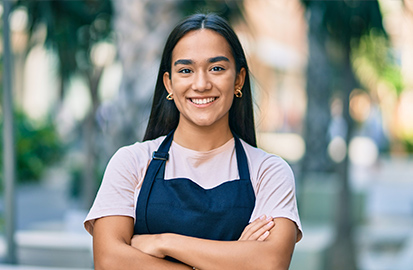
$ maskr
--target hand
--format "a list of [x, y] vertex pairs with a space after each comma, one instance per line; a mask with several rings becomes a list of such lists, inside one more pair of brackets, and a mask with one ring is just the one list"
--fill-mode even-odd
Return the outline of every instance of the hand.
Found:
[[263, 241], [268, 237], [270, 233], [270, 229], [272, 229], [273, 228], [275, 224], [272, 217], [270, 216], [266, 217], [266, 215], [264, 215], [259, 218], [255, 220], [248, 225], [246, 227], [238, 240], [248, 240]]
[[153, 235], [149, 234], [145, 234], [143, 235], [134, 235], [131, 240], [131, 246], [149, 255], [159, 258], [163, 258], [166, 256], [162, 253], [161, 248], [161, 241], [162, 235], [154, 234]]

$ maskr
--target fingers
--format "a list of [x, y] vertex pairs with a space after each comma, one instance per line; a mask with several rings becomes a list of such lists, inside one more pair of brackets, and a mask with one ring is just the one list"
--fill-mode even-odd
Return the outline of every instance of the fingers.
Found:
[[265, 233], [261, 235], [257, 240], [259, 241], [263, 241], [268, 237], [270, 233], [269, 234], [269, 230], [268, 230], [264, 232]]
[[274, 226], [274, 222], [272, 221], [272, 217], [267, 217], [264, 215], [258, 219], [254, 221], [249, 225], [247, 227], [245, 233], [243, 237], [243, 240], [265, 240], [265, 239], [269, 234], [269, 230]]
[[269, 230], [273, 228], [275, 224], [274, 223], [273, 219], [271, 216], [267, 217], [264, 215], [250, 223], [244, 230], [239, 240], [256, 240], [261, 241], [265, 240], [268, 236], [269, 234]]
[[272, 229], [273, 228], [275, 224], [272, 218], [273, 217], [267, 217], [263, 226], [259, 227], [257, 231], [256, 231], [251, 235], [249, 240], [254, 240], [263, 241], [268, 237], [270, 233], [270, 229]]

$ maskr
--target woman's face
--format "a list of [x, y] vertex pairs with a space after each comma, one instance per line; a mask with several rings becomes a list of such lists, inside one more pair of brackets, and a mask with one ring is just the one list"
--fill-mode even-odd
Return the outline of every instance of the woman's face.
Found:
[[163, 79], [166, 88], [168, 92], [173, 94], [173, 98], [177, 108], [180, 113], [179, 126], [184, 126], [189, 125], [201, 127], [213, 127], [221, 125], [228, 125], [228, 116], [234, 97], [235, 90], [243, 86], [245, 75], [245, 69], [242, 69], [237, 75], [235, 61], [228, 43], [224, 37], [214, 31], [205, 29], [191, 31], [179, 40], [172, 52], [171, 74], [166, 72]]

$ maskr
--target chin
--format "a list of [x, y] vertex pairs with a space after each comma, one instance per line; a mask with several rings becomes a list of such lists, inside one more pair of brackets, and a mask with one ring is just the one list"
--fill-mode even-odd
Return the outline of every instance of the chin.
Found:
[[186, 122], [190, 125], [201, 128], [206, 128], [215, 126], [219, 126], [226, 122], [228, 123], [228, 119], [225, 119], [225, 117], [210, 117], [207, 116], [203, 117], [195, 117], [191, 119], [192, 118], [186, 118], [187, 120]]
[[217, 122], [210, 119], [199, 119], [192, 122], [192, 123], [197, 126], [202, 127], [208, 127], [213, 125]]
[[213, 125], [213, 123], [207, 122], [198, 122], [193, 124], [197, 125], [195, 126], [202, 127], [209, 127]]

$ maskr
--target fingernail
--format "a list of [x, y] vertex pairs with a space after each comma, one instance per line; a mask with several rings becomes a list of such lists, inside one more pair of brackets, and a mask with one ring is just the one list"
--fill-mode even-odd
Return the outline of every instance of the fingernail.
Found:
[[269, 216], [265, 219], [269, 221], [273, 219], [271, 216]]
[[270, 227], [274, 225], [274, 222], [272, 221], [268, 223], [268, 224], [266, 225]]
[[259, 218], [262, 220], [264, 220], [266, 217], [266, 215], [263, 215]]

